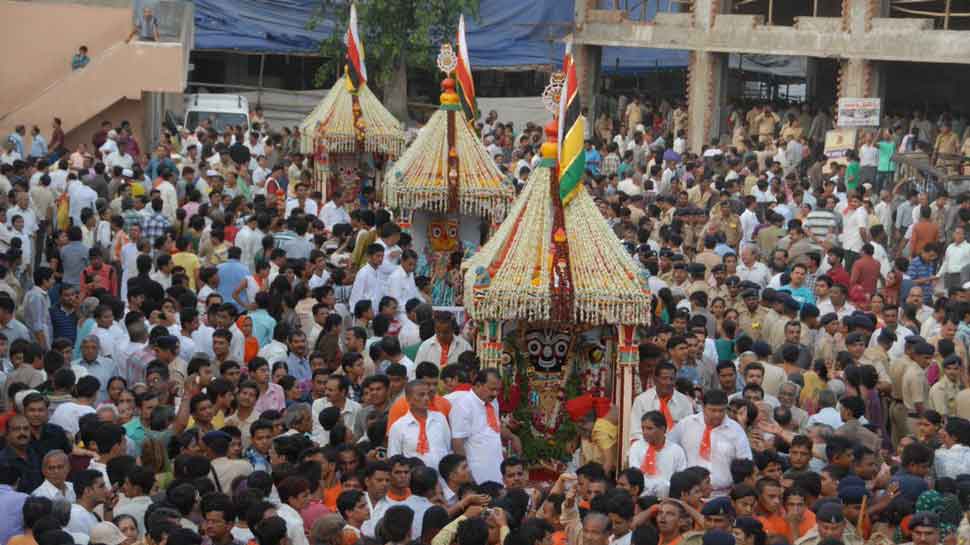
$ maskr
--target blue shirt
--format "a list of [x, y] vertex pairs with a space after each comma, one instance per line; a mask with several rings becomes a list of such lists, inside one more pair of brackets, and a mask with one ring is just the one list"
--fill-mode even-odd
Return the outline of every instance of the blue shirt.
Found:
[[53, 333], [54, 338], [65, 338], [71, 341], [73, 346], [77, 336], [77, 318], [76, 314], [67, 312], [59, 305], [52, 305], [50, 311]]
[[780, 288], [780, 291], [786, 291], [803, 306], [807, 303], [814, 304], [815, 302], [815, 298], [813, 292], [808, 287], [804, 285], [794, 289], [791, 285], [785, 285]]
[[18, 133], [14, 132], [9, 136], [8, 140], [13, 144], [14, 148], [21, 157], [25, 157], [24, 150], [24, 144], [22, 135]]
[[86, 370], [88, 374], [97, 378], [100, 383], [100, 388], [98, 398], [99, 403], [107, 400], [107, 386], [110, 379], [116, 376], [120, 376], [117, 370], [117, 364], [108, 358], [103, 358], [99, 357], [90, 362], [86, 361], [83, 357], [72, 362], [71, 366], [78, 366]]
[[0, 485], [0, 543], [5, 544], [14, 536], [23, 534], [23, 504], [29, 495], [16, 491], [8, 485]]
[[[239, 309], [241, 309], [239, 304], [232, 298], [233, 293], [246, 278], [250, 275], [248, 267], [244, 265], [237, 259], [230, 259], [218, 266], [219, 285], [217, 290], [222, 297], [224, 301], [230, 302]], [[245, 289], [240, 292], [240, 299], [245, 302], [249, 303], [247, 294]]]
[[[933, 277], [935, 273], [935, 264], [924, 262], [921, 256], [917, 256], [911, 260], [910, 265], [906, 273], [911, 279], [916, 280], [926, 278]], [[923, 288], [923, 294], [924, 304], [932, 304], [933, 289]]]
[[594, 148], [585, 152], [585, 156], [586, 168], [595, 175], [599, 175], [600, 171], [601, 156], [598, 151]]
[[33, 157], [43, 157], [47, 155], [48, 151], [47, 142], [41, 134], [33, 135], [31, 147], [31, 151], [30, 155]]
[[253, 336], [257, 338], [260, 346], [267, 346], [273, 339], [273, 332], [278, 322], [264, 309], [258, 309], [249, 314], [253, 324]]
[[289, 371], [289, 375], [293, 376], [298, 382], [310, 381], [312, 377], [308, 359], [305, 357], [302, 358], [292, 353], [288, 356], [287, 363], [287, 367]]

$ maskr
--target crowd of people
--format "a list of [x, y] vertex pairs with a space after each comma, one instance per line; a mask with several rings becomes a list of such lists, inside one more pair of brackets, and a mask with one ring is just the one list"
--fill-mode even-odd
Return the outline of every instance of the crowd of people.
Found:
[[[814, 545], [960, 542], [970, 538], [970, 287], [963, 271], [970, 262], [970, 196], [914, 192], [895, 176], [892, 154], [929, 134], [959, 132], [946, 115], [924, 132], [925, 119], [896, 120], [841, 163], [829, 164], [817, 155], [831, 118], [782, 115], [770, 104], [728, 114], [734, 137], [688, 150], [686, 106], [636, 99], [613, 102], [590, 124], [586, 184], [611, 227], [649, 277], [653, 322], [640, 332], [637, 396], [631, 407], [613, 407], [603, 398], [570, 412], [579, 432], [566, 460], [525, 460], [516, 416], [503, 408], [506, 378], [476, 358], [476, 324], [441, 308], [461, 306], [461, 251], [445, 267], [428, 263], [377, 196], [366, 172], [358, 195], [317, 192], [309, 158], [299, 153], [299, 131], [273, 131], [256, 111], [251, 126], [170, 131], [145, 153], [128, 123], [105, 122], [89, 142], [67, 150], [63, 130], [44, 148], [25, 153], [23, 127], [6, 140], [0, 162], [0, 419], [0, 545], [306, 545], [550, 545]], [[485, 145], [511, 183], [521, 189], [539, 161], [540, 126], [515, 127], [491, 111], [478, 125]], [[627, 419], [631, 437], [618, 437], [619, 418]]]

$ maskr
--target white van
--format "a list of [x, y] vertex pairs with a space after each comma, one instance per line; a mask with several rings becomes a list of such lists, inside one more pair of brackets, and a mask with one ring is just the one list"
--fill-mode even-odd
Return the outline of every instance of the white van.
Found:
[[246, 97], [240, 95], [224, 94], [191, 94], [185, 96], [185, 117], [184, 126], [192, 132], [203, 120], [208, 119], [211, 127], [221, 134], [226, 127], [241, 125], [248, 130], [250, 126], [248, 101]]

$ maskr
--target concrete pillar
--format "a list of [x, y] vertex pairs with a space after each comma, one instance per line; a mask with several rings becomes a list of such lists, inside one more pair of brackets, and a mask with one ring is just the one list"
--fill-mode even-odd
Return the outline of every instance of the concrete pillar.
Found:
[[841, 62], [841, 72], [839, 88], [839, 98], [861, 98], [874, 96], [873, 79], [873, 62], [862, 59], [847, 59]]
[[726, 82], [724, 67], [728, 59], [727, 54], [691, 51], [688, 72], [688, 143], [689, 149], [697, 151], [713, 137], [718, 135], [718, 120], [720, 116]]
[[601, 87], [602, 46], [574, 44], [573, 49], [574, 60], [576, 65], [577, 77], [580, 83], [580, 94], [581, 104], [588, 108], [590, 123], [596, 118], [596, 97]]

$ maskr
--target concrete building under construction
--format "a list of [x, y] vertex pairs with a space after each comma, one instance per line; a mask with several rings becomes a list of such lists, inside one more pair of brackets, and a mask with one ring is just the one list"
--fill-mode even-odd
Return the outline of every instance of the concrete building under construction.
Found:
[[668, 0], [649, 22], [629, 16], [636, 8], [624, 0], [575, 0], [575, 27], [571, 36], [583, 86], [584, 103], [590, 104], [600, 92], [601, 48], [614, 46], [681, 50], [689, 52], [686, 87], [689, 117], [688, 139], [693, 150], [723, 132], [721, 112], [729, 99], [729, 55], [780, 55], [806, 57], [806, 98], [818, 105], [832, 106], [838, 98], [878, 97], [900, 109], [944, 109], [970, 111], [963, 88], [970, 78], [970, 13], [956, 12], [953, 0]]

